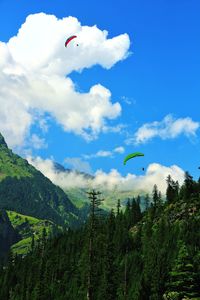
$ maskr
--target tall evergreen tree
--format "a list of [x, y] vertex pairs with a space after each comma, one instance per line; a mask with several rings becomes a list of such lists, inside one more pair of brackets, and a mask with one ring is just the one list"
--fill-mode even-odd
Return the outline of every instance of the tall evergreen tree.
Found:
[[152, 194], [153, 206], [156, 208], [158, 208], [159, 204], [159, 194], [158, 189], [156, 183], [153, 188]]
[[179, 185], [178, 181], [175, 182], [171, 177], [169, 174], [166, 180], [167, 184], [166, 197], [166, 199], [168, 203], [176, 202], [178, 198], [179, 189]]
[[115, 222], [115, 216], [113, 211], [112, 209], [108, 220], [107, 234], [106, 245], [105, 270], [106, 280], [106, 298], [107, 300], [111, 300], [116, 299], [117, 285], [117, 266], [115, 262], [116, 257], [117, 255], [115, 246], [114, 241], [114, 234], [116, 225]]
[[121, 206], [120, 199], [118, 199], [117, 204], [117, 216], [119, 216], [120, 212], [120, 211]]
[[184, 242], [180, 242], [180, 246], [177, 258], [174, 263], [174, 265], [171, 272], [170, 271], [170, 276], [169, 281], [167, 285], [168, 286], [168, 290], [165, 294], [165, 298], [168, 299], [173, 299], [169, 297], [174, 297], [174, 299], [199, 299], [200, 295], [200, 290], [198, 278], [196, 272], [195, 274], [192, 258], [189, 254], [188, 250]]
[[185, 200], [187, 202], [189, 202], [191, 198], [195, 192], [195, 189], [196, 185], [194, 181], [193, 182], [193, 177], [189, 174], [190, 173], [186, 171], [185, 174], [185, 178], [184, 183], [181, 188], [180, 195], [181, 193], [181, 198]]
[[95, 232], [97, 224], [97, 218], [99, 211], [99, 207], [103, 200], [98, 197], [102, 194], [93, 190], [89, 192], [88, 193], [88, 197], [90, 201], [90, 206], [89, 227], [89, 248], [88, 253], [89, 251], [88, 257], [89, 259], [88, 264], [89, 262], [88, 278], [87, 299], [90, 300], [95, 300], [94, 295], [95, 286], [96, 278], [96, 260], [98, 259], [95, 255]]
[[150, 206], [150, 198], [148, 192], [145, 196], [144, 200], [145, 204], [145, 211], [147, 211]]
[[138, 195], [136, 201], [134, 197], [132, 200], [131, 207], [131, 226], [133, 226], [140, 220], [142, 216], [140, 207], [140, 203], [141, 199]]

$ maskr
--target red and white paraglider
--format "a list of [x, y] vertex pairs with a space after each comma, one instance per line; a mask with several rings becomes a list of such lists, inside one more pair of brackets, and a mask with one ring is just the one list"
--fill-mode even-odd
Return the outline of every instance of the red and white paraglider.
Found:
[[[73, 35], [69, 37], [65, 42], [65, 47], [67, 47], [70, 42], [74, 39], [78, 37], [75, 35]], [[78, 44], [77, 45], [78, 47]]]

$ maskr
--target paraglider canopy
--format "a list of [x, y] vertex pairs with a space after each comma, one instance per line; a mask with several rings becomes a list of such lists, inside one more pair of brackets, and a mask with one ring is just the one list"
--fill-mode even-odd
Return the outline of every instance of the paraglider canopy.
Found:
[[135, 157], [140, 156], [144, 156], [144, 154], [140, 152], [136, 152], [132, 153], [126, 156], [124, 160], [124, 166], [128, 160]]
[[73, 35], [69, 37], [65, 42], [65, 46], [66, 48], [72, 39], [73, 41], [73, 39], [78, 37], [75, 35]]

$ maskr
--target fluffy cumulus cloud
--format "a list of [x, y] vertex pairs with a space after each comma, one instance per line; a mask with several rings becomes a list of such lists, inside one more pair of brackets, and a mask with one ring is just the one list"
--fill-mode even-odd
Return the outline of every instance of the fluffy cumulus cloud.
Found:
[[[108, 32], [104, 30], [100, 30], [97, 26], [83, 26], [75, 17], [66, 17], [62, 19], [58, 19], [53, 15], [49, 15], [42, 13], [28, 16], [19, 30], [17, 35], [13, 37], [6, 43], [0, 42], [0, 80], [1, 84], [0, 97], [0, 128], [10, 146], [15, 146], [21, 144], [30, 133], [30, 129], [35, 119], [34, 112], [42, 116], [47, 114], [54, 118], [57, 123], [67, 132], [72, 132], [81, 136], [88, 140], [96, 138], [101, 131], [105, 130], [108, 119], [113, 119], [119, 116], [122, 108], [118, 102], [114, 103], [111, 102], [111, 92], [99, 83], [91, 87], [88, 92], [82, 93], [76, 90], [75, 85], [69, 76], [72, 71], [81, 71], [85, 68], [89, 68], [97, 64], [107, 69], [111, 68], [115, 63], [126, 58], [130, 44], [129, 38], [127, 34], [122, 34], [112, 38], [108, 38]], [[76, 34], [77, 38], [70, 43], [66, 49], [64, 46], [65, 39], [72, 34]]]
[[64, 189], [74, 188], [75, 187], [84, 188], [89, 186], [89, 181], [86, 180], [83, 174], [77, 174], [77, 172], [73, 171], [69, 173], [62, 171], [58, 170], [52, 160], [53, 159], [43, 159], [40, 157], [36, 157], [28, 156], [27, 158], [28, 162], [41, 172], [47, 177], [55, 184], [59, 186]]
[[96, 188], [106, 190], [131, 191], [137, 194], [142, 192], [145, 193], [151, 193], [153, 188], [154, 184], [157, 184], [159, 190], [164, 194], [166, 190], [166, 179], [169, 174], [175, 181], [179, 180], [179, 184], [182, 184], [184, 180], [184, 172], [179, 166], [173, 165], [168, 167], [155, 163], [149, 165], [146, 171], [143, 175], [136, 175], [130, 173], [123, 177], [116, 169], [112, 169], [109, 173], [107, 173], [101, 170], [97, 170], [93, 177], [93, 179], [85, 177], [83, 174], [78, 174], [74, 171], [69, 173], [65, 172], [61, 172], [56, 169], [54, 164], [51, 159], [44, 160], [39, 157], [33, 158], [28, 156], [28, 161], [38, 169], [54, 183], [58, 185], [63, 189], [76, 188]]
[[129, 138], [126, 142], [127, 142], [127, 144], [135, 143], [136, 144], [145, 143], [155, 137], [159, 137], [162, 139], [172, 139], [177, 137], [182, 134], [186, 136], [187, 137], [195, 136], [196, 132], [199, 128], [200, 127], [200, 123], [198, 122], [193, 121], [190, 117], [174, 119], [172, 115], [168, 114], [162, 121], [156, 121], [151, 123], [147, 123], [143, 125], [138, 129], [133, 138]]
[[175, 165], [168, 167], [155, 163], [151, 163], [148, 167], [144, 175], [137, 175], [129, 173], [125, 176], [122, 176], [118, 171], [114, 169], [107, 173], [100, 170], [96, 172], [94, 182], [95, 186], [99, 187], [102, 186], [108, 189], [117, 189], [120, 191], [129, 191], [131, 190], [136, 193], [144, 192], [147, 193], [151, 193], [153, 188], [154, 184], [157, 184], [159, 190], [164, 194], [166, 190], [166, 179], [169, 174], [176, 181], [177, 179], [181, 185], [184, 179], [184, 172], [182, 169]]

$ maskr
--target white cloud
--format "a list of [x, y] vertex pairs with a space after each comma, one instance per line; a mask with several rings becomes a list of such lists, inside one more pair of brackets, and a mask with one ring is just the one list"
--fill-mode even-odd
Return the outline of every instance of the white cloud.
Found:
[[44, 134], [48, 132], [50, 126], [49, 125], [49, 121], [51, 120], [50, 116], [46, 115], [45, 114], [38, 111], [35, 111], [34, 114], [34, 121], [33, 121]]
[[[40, 171], [54, 183], [64, 189], [75, 188], [73, 187], [85, 188], [89, 186], [89, 180], [88, 180], [83, 176], [85, 175], [78, 174], [74, 171], [69, 173], [65, 172], [61, 172], [56, 169], [52, 159], [43, 159], [39, 156], [34, 158], [32, 156], [28, 156], [27, 158], [28, 162], [34, 166], [34, 167]], [[70, 160], [71, 164], [75, 165], [76, 169], [81, 165], [81, 161], [80, 159], [75, 158]], [[82, 164], [83, 167], [85, 165], [83, 164]]]
[[85, 155], [82, 156], [86, 159], [88, 159], [102, 157], [114, 157], [115, 153], [121, 154], [125, 152], [125, 151], [124, 147], [120, 146], [121, 147], [117, 147], [112, 150], [108, 151], [109, 150], [100, 150], [93, 154]]
[[112, 156], [112, 152], [110, 151], [101, 150], [97, 152], [95, 156], [98, 157], [108, 157]]
[[44, 138], [40, 138], [38, 135], [34, 134], [32, 134], [30, 141], [32, 147], [36, 149], [47, 148], [47, 145]]
[[155, 163], [151, 163], [148, 167], [144, 175], [137, 175], [129, 173], [125, 176], [122, 176], [118, 171], [114, 169], [107, 173], [100, 170], [95, 173], [95, 186], [103, 186], [104, 189], [112, 189], [116, 188], [120, 191], [128, 191], [132, 190], [135, 193], [146, 192], [151, 193], [153, 188], [154, 184], [157, 184], [158, 188], [161, 192], [165, 194], [166, 188], [166, 179], [169, 174], [176, 181], [177, 179], [181, 185], [184, 179], [184, 172], [182, 169], [175, 165], [168, 167]]
[[121, 99], [123, 102], [129, 105], [134, 104], [136, 104], [136, 100], [128, 97], [126, 96], [122, 96]]
[[200, 123], [198, 122], [193, 121], [190, 117], [175, 119], [172, 115], [168, 114], [162, 121], [156, 121], [151, 123], [147, 123], [141, 126], [137, 131], [133, 137], [128, 139], [126, 142], [128, 144], [132, 144], [132, 143], [136, 144], [145, 143], [155, 137], [159, 137], [164, 140], [167, 139], [173, 139], [177, 137], [182, 134], [186, 136], [187, 137], [196, 136], [196, 132], [199, 128], [200, 127]]
[[54, 183], [65, 189], [77, 187], [78, 188], [95, 188], [103, 190], [131, 191], [136, 194], [143, 192], [147, 193], [151, 193], [153, 188], [154, 184], [157, 184], [158, 188], [164, 195], [166, 191], [166, 179], [169, 174], [175, 181], [178, 180], [181, 185], [184, 180], [184, 171], [179, 167], [175, 165], [168, 167], [155, 163], [150, 164], [147, 169], [146, 172], [141, 175], [138, 175], [129, 173], [125, 176], [122, 176], [116, 169], [112, 169], [109, 173], [107, 173], [101, 170], [97, 170], [94, 175], [94, 179], [85, 178], [82, 174], [79, 175], [74, 172], [70, 173], [62, 172], [57, 172], [52, 161], [49, 159], [44, 160], [39, 157], [33, 158], [28, 156], [28, 161], [38, 169]]
[[[0, 97], [0, 128], [7, 141], [10, 146], [16, 146], [23, 143], [29, 131], [35, 120], [34, 112], [40, 112], [40, 116], [48, 114], [55, 119], [58, 124], [67, 132], [72, 132], [88, 140], [96, 138], [100, 132], [105, 130], [108, 120], [117, 118], [121, 112], [121, 107], [118, 102], [114, 103], [111, 102], [111, 92], [106, 88], [98, 83], [90, 88], [88, 92], [82, 93], [77, 91], [72, 80], [68, 77], [72, 71], [80, 71], [98, 64], [107, 69], [111, 68], [115, 63], [126, 58], [130, 44], [129, 38], [127, 34], [122, 34], [112, 38], [108, 38], [108, 34], [106, 30], [101, 30], [95, 26], [82, 26], [76, 18], [72, 17], [67, 17], [62, 19], [58, 19], [53, 15], [47, 15], [42, 13], [27, 16], [26, 20], [19, 30], [17, 35], [13, 37], [6, 43], [0, 43], [0, 80], [1, 84]], [[71, 42], [67, 48], [64, 47], [65, 38], [73, 34], [77, 34], [77, 42]], [[43, 121], [46, 130], [48, 125]]]
[[102, 132], [107, 133], [117, 133], [121, 134], [125, 132], [125, 128], [127, 128], [127, 125], [125, 124], [118, 124], [114, 126], [108, 126], [106, 125], [102, 128]]
[[123, 154], [125, 151], [124, 147], [120, 146], [121, 147], [116, 147], [113, 151], [120, 154]]

